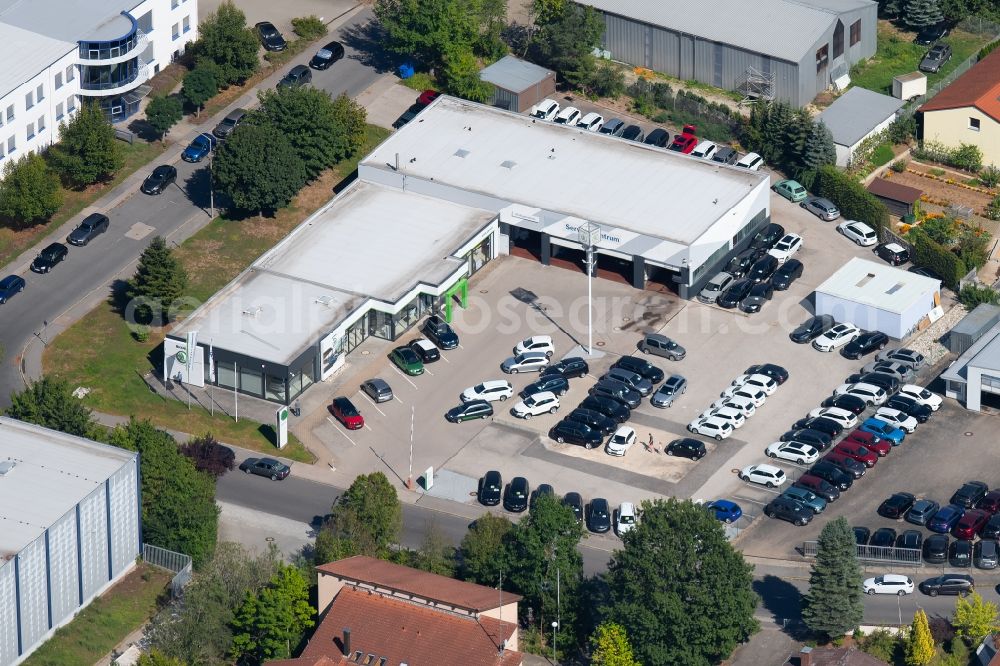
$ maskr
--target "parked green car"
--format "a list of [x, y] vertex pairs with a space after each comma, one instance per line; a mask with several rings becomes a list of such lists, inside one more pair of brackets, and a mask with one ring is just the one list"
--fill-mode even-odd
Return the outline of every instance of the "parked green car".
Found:
[[807, 198], [808, 194], [806, 188], [794, 180], [786, 179], [775, 184], [773, 189], [778, 194], [792, 202], [800, 202]]
[[389, 356], [390, 360], [401, 370], [408, 375], [421, 375], [424, 371], [424, 365], [417, 353], [409, 347], [405, 346], [401, 346], [392, 350]]

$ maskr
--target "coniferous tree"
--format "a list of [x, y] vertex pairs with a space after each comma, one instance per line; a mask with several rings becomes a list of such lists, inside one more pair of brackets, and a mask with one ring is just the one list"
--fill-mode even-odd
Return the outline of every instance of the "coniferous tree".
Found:
[[903, 20], [909, 28], [918, 30], [922, 28], [935, 25], [943, 21], [944, 16], [939, 4], [939, 0], [906, 0], [904, 7]]
[[862, 573], [857, 558], [855, 537], [845, 518], [839, 517], [826, 525], [819, 536], [817, 556], [810, 577], [810, 588], [803, 601], [802, 616], [806, 624], [812, 631], [834, 638], [842, 636], [858, 627], [863, 615], [862, 590]]
[[162, 236], [156, 236], [142, 253], [136, 272], [128, 287], [128, 296], [133, 302], [136, 314], [145, 320], [159, 319], [168, 321], [175, 313], [172, 306], [184, 293], [187, 287], [187, 275]]
[[90, 410], [83, 405], [82, 401], [74, 397], [68, 382], [46, 375], [21, 391], [11, 394], [11, 405], [6, 411], [6, 415], [12, 418], [78, 436], [89, 437], [94, 426], [94, 422]]
[[930, 630], [927, 615], [921, 608], [915, 615], [905, 645], [905, 657], [907, 666], [924, 666], [932, 660], [935, 654], [935, 644]]

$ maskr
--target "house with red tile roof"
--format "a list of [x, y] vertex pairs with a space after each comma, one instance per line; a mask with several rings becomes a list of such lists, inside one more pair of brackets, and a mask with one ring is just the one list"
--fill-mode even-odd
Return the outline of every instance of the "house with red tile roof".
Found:
[[984, 165], [994, 164], [1000, 168], [1000, 49], [996, 49], [917, 110], [923, 114], [922, 140], [935, 141], [954, 148], [964, 143], [977, 145], [982, 152]]
[[517, 607], [521, 597], [507, 592], [426, 572], [365, 556], [355, 556], [317, 567], [319, 624], [299, 658], [267, 662], [271, 666], [522, 666], [522, 656], [518, 649]]

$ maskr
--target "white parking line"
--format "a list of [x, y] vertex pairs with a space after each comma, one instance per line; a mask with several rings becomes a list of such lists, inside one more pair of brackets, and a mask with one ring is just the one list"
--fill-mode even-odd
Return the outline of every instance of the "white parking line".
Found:
[[418, 387], [408, 378], [406, 374], [394, 366], [393, 367], [397, 373], [415, 389]]
[[374, 409], [384, 416], [387, 415], [378, 407], [376, 402], [366, 393], [362, 391], [361, 393], [371, 404]]
[[400, 403], [405, 405], [406, 403], [399, 398], [398, 395], [394, 394], [393, 396], [393, 400], [400, 402]]
[[442, 354], [440, 358], [445, 361], [445, 362], [450, 363], [450, 362], [445, 355]]
[[353, 446], [357, 446], [356, 442], [345, 433], [341, 431], [341, 430], [337, 423], [330, 417], [325, 417], [329, 422], [335, 426], [335, 430], [340, 433], [344, 435], [344, 437], [348, 439]]
[[432, 376], [434, 376], [426, 366], [424, 368], [424, 372], [429, 375]]
[[372, 430], [368, 424], [367, 421], [364, 426], [367, 429], [371, 432], [372, 432]]

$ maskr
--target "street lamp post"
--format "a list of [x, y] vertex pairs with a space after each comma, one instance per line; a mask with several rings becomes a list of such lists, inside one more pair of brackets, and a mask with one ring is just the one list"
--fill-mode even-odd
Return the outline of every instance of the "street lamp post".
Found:
[[210, 150], [209, 152], [209, 162], [208, 166], [209, 176], [210, 209], [211, 207], [210, 217], [215, 218], [214, 193], [214, 174], [213, 172], [214, 156]]
[[593, 222], [585, 222], [578, 227], [579, 240], [585, 246], [586, 252], [587, 281], [588, 291], [587, 301], [588, 315], [588, 341], [587, 352], [589, 356], [593, 356], [593, 330], [592, 321], [593, 317], [592, 300], [592, 281], [594, 270], [594, 249], [601, 236], [601, 227]]
[[558, 622], [554, 620], [551, 624], [553, 631], [553, 663], [555, 664], [557, 660], [556, 647], [556, 633], [558, 626]]

